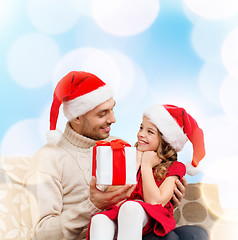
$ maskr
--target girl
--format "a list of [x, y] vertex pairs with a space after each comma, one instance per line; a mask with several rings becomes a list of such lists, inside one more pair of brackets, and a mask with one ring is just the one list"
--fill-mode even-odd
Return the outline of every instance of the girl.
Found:
[[177, 152], [181, 150], [188, 139], [192, 142], [194, 151], [192, 163], [193, 167], [190, 167], [192, 170], [205, 155], [203, 133], [195, 121], [184, 109], [171, 105], [155, 105], [144, 113], [142, 122], [138, 133], [136, 146], [139, 154], [138, 163], [137, 184], [129, 198], [118, 205], [114, 205], [103, 212], [93, 216], [89, 230], [90, 240], [113, 240], [115, 236], [119, 240], [141, 240], [142, 236], [153, 231], [157, 236], [163, 236], [175, 228], [176, 223], [173, 217], [173, 207], [171, 201], [175, 186], [176, 179], [180, 179], [185, 175], [186, 171], [185, 165], [177, 161]]

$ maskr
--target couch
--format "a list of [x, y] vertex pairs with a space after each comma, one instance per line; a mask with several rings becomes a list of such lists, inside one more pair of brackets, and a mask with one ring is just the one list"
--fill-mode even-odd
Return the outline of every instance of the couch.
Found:
[[[29, 207], [23, 193], [25, 191], [22, 183], [24, 175], [28, 167], [31, 157], [7, 156], [9, 157], [1, 157], [0, 162], [0, 239], [14, 239], [23, 240], [30, 239], [31, 225], [29, 211]], [[211, 234], [213, 228], [218, 221], [220, 222], [219, 216], [221, 216], [223, 211], [220, 205], [218, 193], [218, 186], [214, 184], [196, 183], [194, 184], [189, 184], [186, 189], [185, 197], [181, 205], [175, 210], [174, 215], [178, 226], [186, 224], [196, 224], [201, 226], [207, 230]], [[227, 224], [223, 221], [218, 229]], [[216, 237], [215, 239], [221, 239]]]

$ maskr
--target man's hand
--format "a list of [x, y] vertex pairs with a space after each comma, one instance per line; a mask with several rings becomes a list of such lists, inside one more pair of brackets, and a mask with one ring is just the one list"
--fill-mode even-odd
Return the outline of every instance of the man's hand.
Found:
[[96, 207], [99, 209], [103, 210], [112, 205], [116, 204], [121, 201], [124, 200], [130, 196], [134, 188], [134, 185], [127, 185], [123, 186], [116, 190], [108, 192], [104, 192], [100, 190], [96, 187], [96, 179], [93, 175], [91, 182], [90, 183], [90, 200], [94, 205]]
[[186, 178], [184, 176], [182, 179], [182, 183], [177, 179], [175, 183], [176, 183], [176, 188], [174, 189], [174, 193], [172, 198], [173, 202], [173, 205], [174, 209], [180, 205], [183, 198], [185, 194], [185, 189], [188, 183], [187, 182]]

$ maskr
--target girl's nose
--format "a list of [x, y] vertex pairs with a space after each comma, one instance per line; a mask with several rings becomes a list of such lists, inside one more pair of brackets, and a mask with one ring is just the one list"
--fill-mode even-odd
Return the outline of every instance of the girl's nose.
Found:
[[143, 130], [140, 130], [138, 134], [139, 137], [144, 137], [145, 135]]

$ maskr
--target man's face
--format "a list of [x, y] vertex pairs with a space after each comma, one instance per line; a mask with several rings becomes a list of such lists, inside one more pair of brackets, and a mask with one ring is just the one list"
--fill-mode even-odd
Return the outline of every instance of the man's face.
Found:
[[111, 128], [110, 126], [111, 124], [116, 122], [113, 109], [115, 105], [115, 102], [113, 98], [110, 98], [110, 99], [94, 108], [94, 109], [90, 111], [84, 115], [80, 116], [79, 119], [80, 120], [79, 129], [78, 133], [84, 136], [97, 140], [101, 140], [106, 138], [109, 136]]

